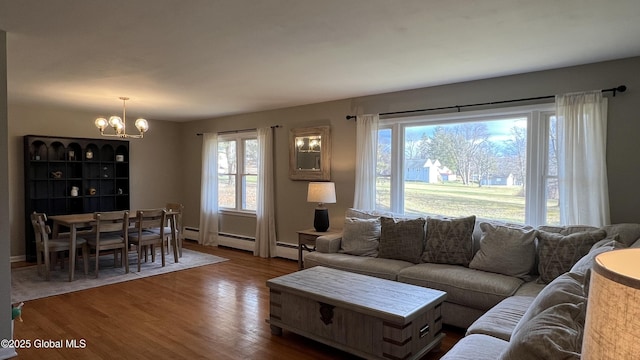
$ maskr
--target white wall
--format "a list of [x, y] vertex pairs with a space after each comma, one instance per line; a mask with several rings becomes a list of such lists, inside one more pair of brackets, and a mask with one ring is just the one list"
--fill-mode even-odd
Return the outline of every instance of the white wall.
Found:
[[[0, 312], [0, 339], [11, 339], [11, 316], [9, 311], [11, 303], [11, 273], [9, 257], [10, 249], [9, 213], [8, 160], [7, 130], [8, 126], [7, 113], [7, 83], [6, 38], [6, 33], [0, 29], [0, 154], [5, 154], [0, 159], [0, 255], [0, 298], [0, 308], [6, 309]], [[0, 348], [0, 358], [7, 358], [16, 354], [13, 349]]]

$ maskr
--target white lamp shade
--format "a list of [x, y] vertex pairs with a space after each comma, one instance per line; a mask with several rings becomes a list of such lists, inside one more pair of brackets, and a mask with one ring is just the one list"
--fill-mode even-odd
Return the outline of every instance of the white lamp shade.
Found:
[[582, 348], [582, 359], [638, 359], [640, 355], [640, 250], [635, 248], [611, 251], [598, 255], [595, 259], [591, 274], [587, 310]]
[[332, 182], [310, 182], [308, 186], [308, 191], [307, 202], [324, 203], [336, 203], [335, 184]]

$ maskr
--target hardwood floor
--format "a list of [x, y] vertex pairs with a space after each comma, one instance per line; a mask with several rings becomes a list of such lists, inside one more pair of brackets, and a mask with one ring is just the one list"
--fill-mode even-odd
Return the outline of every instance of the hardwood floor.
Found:
[[[57, 296], [27, 302], [23, 309], [23, 323], [15, 322], [14, 339], [31, 340], [31, 349], [17, 349], [20, 359], [245, 359], [356, 359], [351, 355], [286, 331], [282, 336], [273, 336], [266, 321], [269, 309], [269, 293], [265, 283], [268, 279], [297, 271], [297, 262], [278, 258], [262, 259], [240, 250], [205, 247], [190, 243], [184, 247], [224, 257], [230, 261]], [[439, 352], [429, 353], [424, 359], [438, 359], [463, 336], [463, 331], [455, 328], [444, 328], [447, 335]], [[63, 349], [34, 348], [37, 340], [62, 340]], [[67, 339], [76, 340], [79, 347], [85, 344], [84, 348], [75, 349], [64, 346]]]

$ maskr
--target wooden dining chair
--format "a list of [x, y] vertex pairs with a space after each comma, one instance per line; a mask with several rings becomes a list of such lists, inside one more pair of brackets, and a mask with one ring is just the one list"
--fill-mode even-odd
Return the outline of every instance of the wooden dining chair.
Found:
[[113, 251], [114, 255], [114, 268], [118, 262], [118, 252], [121, 255], [120, 266], [124, 263], [126, 273], [129, 273], [128, 249], [129, 245], [128, 241], [129, 215], [129, 211], [114, 211], [112, 212], [98, 212], [94, 214], [95, 225], [92, 236], [86, 237], [90, 248], [95, 250], [95, 276], [98, 277], [99, 271], [99, 261], [100, 253], [106, 251]]
[[89, 253], [86, 239], [82, 238], [76, 238], [76, 247], [75, 251], [70, 251], [70, 241], [69, 237], [60, 236], [55, 238], [52, 237], [50, 227], [46, 224], [47, 220], [46, 214], [34, 212], [31, 216], [31, 220], [34, 231], [37, 251], [36, 257], [38, 274], [43, 275], [43, 261], [44, 263], [44, 277], [48, 282], [50, 279], [50, 272], [54, 267], [57, 261], [58, 255], [62, 255], [61, 260], [62, 260], [61, 269], [64, 262], [64, 252], [69, 250], [69, 256], [77, 256], [77, 249], [81, 249], [84, 262], [84, 272], [88, 275], [88, 267]]
[[[135, 226], [129, 232], [129, 244], [136, 245], [137, 255], [137, 259], [138, 273], [141, 269], [141, 259], [143, 254], [142, 250], [151, 247], [152, 262], [155, 262], [156, 251], [155, 250], [155, 245], [160, 245], [160, 251], [163, 268], [166, 263], [164, 245], [165, 236], [164, 229], [166, 222], [166, 209], [148, 209], [146, 210], [138, 210], [135, 220]], [[150, 231], [155, 228], [159, 229], [159, 232]], [[145, 262], [146, 260], [146, 249], [145, 251]]]
[[[184, 208], [183, 204], [175, 203], [167, 203], [165, 207], [168, 213], [174, 214], [172, 215], [167, 214], [167, 222], [164, 227], [164, 239], [166, 246], [166, 252], [168, 255], [170, 247], [174, 247], [174, 253], [177, 252], [181, 258], [182, 254], [182, 239], [183, 235], [182, 222], [182, 215]], [[174, 226], [176, 231], [176, 238], [172, 239], [172, 226]], [[154, 228], [149, 230], [159, 234], [160, 232], [160, 228]], [[172, 240], [176, 242], [172, 244]]]

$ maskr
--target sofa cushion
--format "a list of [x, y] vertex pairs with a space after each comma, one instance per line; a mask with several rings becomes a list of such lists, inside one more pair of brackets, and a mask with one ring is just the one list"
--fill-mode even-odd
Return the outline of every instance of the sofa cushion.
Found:
[[378, 246], [380, 237], [381, 223], [379, 218], [368, 219], [350, 218], [346, 218], [344, 223], [342, 240], [341, 245], [343, 253], [361, 256], [369, 256], [376, 257], [378, 254]]
[[478, 334], [473, 334], [463, 338], [440, 359], [442, 360], [493, 360], [498, 359], [501, 354], [508, 348], [509, 343], [503, 340], [491, 336]]
[[304, 267], [309, 268], [315, 266], [325, 266], [340, 270], [352, 272], [390, 280], [397, 280], [397, 274], [402, 269], [414, 265], [413, 263], [398, 260], [367, 257], [356, 256], [352, 255], [336, 253], [327, 254], [327, 253], [316, 252], [306, 253], [304, 257]]
[[538, 231], [538, 240], [539, 264], [538, 268], [540, 275], [540, 280], [547, 284], [560, 275], [570, 270], [573, 265], [581, 258], [588, 253], [591, 247], [597, 242], [605, 238], [607, 233], [601, 229], [574, 233], [567, 235], [562, 235], [558, 233], [551, 233], [544, 231]]
[[513, 296], [526, 296], [535, 297], [545, 288], [546, 284], [542, 284], [535, 280], [531, 280], [533, 281], [528, 281], [521, 285]]
[[513, 296], [505, 299], [492, 308], [470, 326], [469, 326], [465, 335], [476, 334], [482, 334], [489, 335], [507, 341], [509, 341], [514, 330], [519, 321], [533, 301], [535, 297], [527, 296]]
[[473, 255], [473, 242], [472, 238], [475, 222], [475, 216], [450, 219], [427, 218], [426, 240], [425, 249], [422, 259], [423, 262], [468, 266]]
[[583, 278], [579, 275], [571, 273], [565, 273], [554, 280], [543, 289], [533, 301], [513, 331], [516, 331], [528, 321], [547, 309], [556, 305], [564, 303], [570, 303], [574, 304], [586, 301], [586, 297], [583, 287]]
[[585, 302], [576, 304], [566, 303], [556, 305], [542, 312], [530, 320], [523, 326], [515, 331], [507, 348], [499, 359], [527, 360], [550, 359], [580, 359], [580, 354], [584, 329]]
[[402, 220], [385, 217], [381, 217], [381, 230], [378, 257], [382, 258], [408, 261], [414, 263], [419, 263], [421, 254], [422, 254], [424, 245], [424, 233], [425, 219], [423, 218]]
[[535, 262], [535, 242], [537, 231], [532, 228], [518, 228], [503, 226], [495, 226], [489, 223], [484, 222], [479, 225], [483, 232], [480, 242], [480, 248], [473, 258], [469, 265], [470, 268], [503, 274], [518, 277], [524, 279], [528, 277]]
[[524, 280], [514, 277], [471, 269], [456, 265], [428, 263], [422, 263], [402, 269], [398, 275], [398, 281], [439, 290], [447, 292], [447, 301], [481, 310], [488, 310], [504, 299], [514, 294]]

